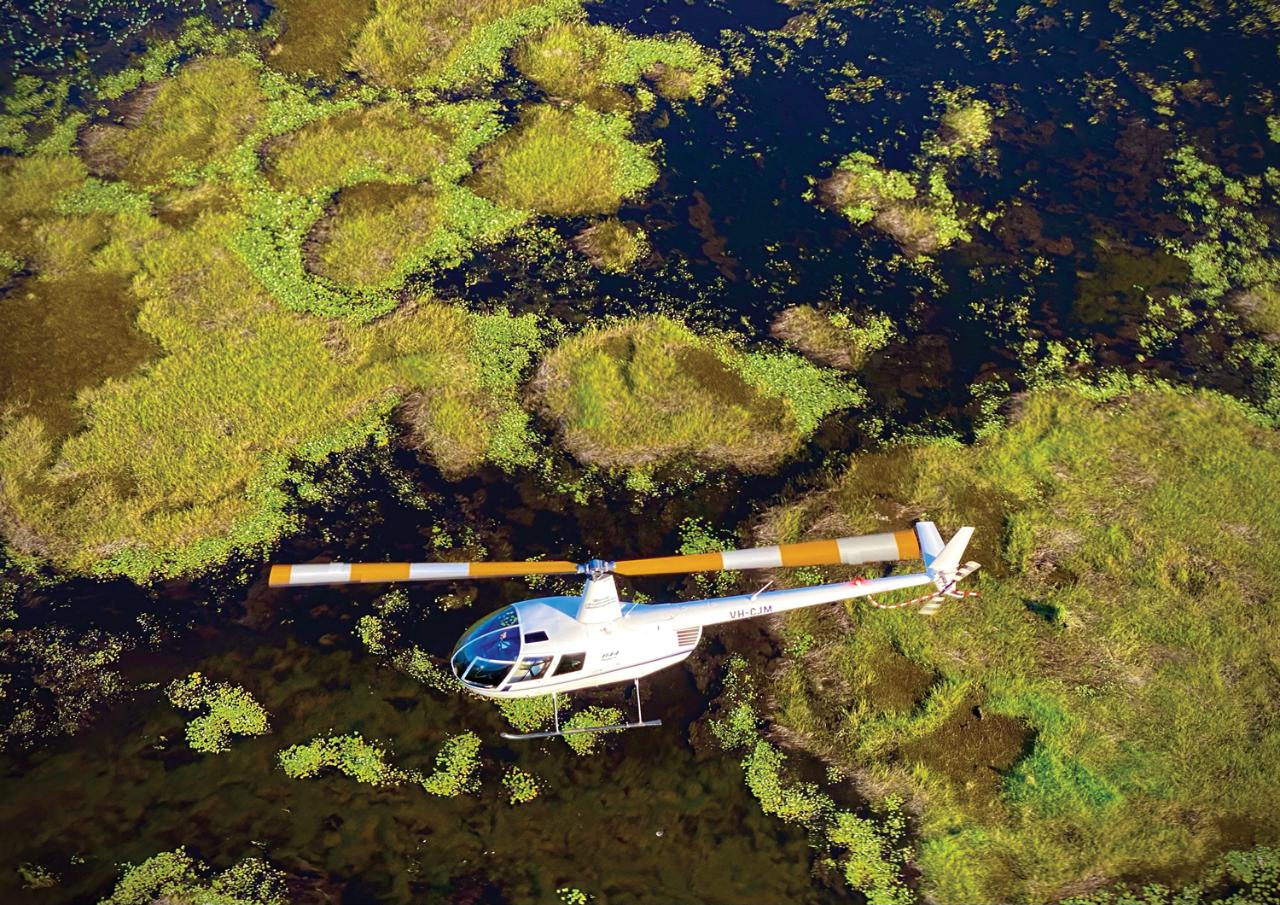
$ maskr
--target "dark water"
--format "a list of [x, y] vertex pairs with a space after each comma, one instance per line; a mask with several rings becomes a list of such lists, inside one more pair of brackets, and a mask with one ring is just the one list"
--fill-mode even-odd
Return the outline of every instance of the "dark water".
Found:
[[[590, 14], [641, 33], [680, 29], [715, 47], [724, 29], [739, 33], [757, 59], [724, 100], [641, 125], [664, 142], [661, 186], [622, 216], [644, 222], [658, 253], [652, 267], [627, 277], [582, 276], [550, 256], [530, 262], [501, 248], [462, 268], [445, 287], [476, 305], [547, 311], [574, 322], [621, 311], [673, 309], [700, 323], [765, 334], [771, 317], [788, 304], [839, 301], [892, 315], [902, 335], [860, 375], [873, 397], [868, 412], [830, 419], [802, 455], [772, 476], [716, 478], [673, 496], [638, 500], [616, 491], [582, 504], [552, 493], [537, 478], [491, 474], [451, 484], [407, 453], [356, 455], [334, 465], [327, 478], [341, 488], [276, 555], [279, 560], [425, 558], [434, 526], [472, 537], [491, 556], [620, 557], [669, 553], [687, 516], [746, 533], [760, 509], [821, 479], [823, 469], [876, 439], [872, 416], [896, 428], [971, 430], [980, 404], [973, 387], [1002, 380], [1012, 392], [1022, 386], [1018, 350], [1029, 337], [1085, 342], [1096, 361], [1250, 393], [1249, 375], [1225, 367], [1220, 344], [1185, 340], [1139, 363], [1134, 340], [1144, 305], [1132, 300], [1134, 278], [1182, 279], [1156, 255], [1156, 236], [1179, 234], [1159, 191], [1165, 152], [1192, 139], [1228, 169], [1252, 174], [1277, 161], [1255, 99], [1278, 75], [1273, 40], [1175, 27], [1152, 41], [1116, 40], [1122, 22], [1101, 1], [1039, 10], [1051, 24], [1014, 28], [1016, 2], [996, 8], [1017, 56], [993, 61], [972, 13], [948, 6], [931, 26], [922, 6], [904, 6], [860, 18], [847, 11], [824, 11], [815, 38], [799, 43], [753, 33], [779, 29], [804, 8], [753, 0], [739, 3], [606, 3]], [[646, 692], [646, 713], [664, 717], [663, 729], [626, 734], [600, 756], [579, 759], [561, 743], [502, 745], [498, 714], [483, 701], [431, 692], [359, 649], [350, 631], [376, 592], [323, 589], [292, 595], [266, 592], [263, 562], [237, 561], [204, 580], [145, 589], [58, 580], [21, 589], [19, 628], [44, 623], [133, 631], [140, 612], [174, 631], [162, 654], [140, 649], [123, 660], [128, 681], [164, 683], [193, 669], [248, 687], [272, 714], [273, 732], [217, 756], [195, 756], [182, 741], [183, 718], [155, 689], [139, 691], [79, 735], [3, 760], [0, 901], [89, 902], [106, 891], [120, 864], [183, 845], [221, 868], [258, 850], [299, 879], [303, 899], [356, 902], [553, 901], [558, 886], [579, 886], [606, 902], [827, 902], [844, 895], [817, 876], [805, 835], [761, 814], [732, 758], [693, 752], [686, 729], [706, 705], [687, 670], [673, 669]], [[938, 256], [936, 268], [889, 268], [892, 241], [823, 211], [801, 195], [843, 155], [859, 147], [877, 151], [887, 165], [908, 169], [927, 128], [936, 83], [971, 86], [1005, 108], [996, 125], [994, 163], [956, 167], [950, 187], [961, 200], [1006, 211], [989, 232]], [[291, 782], [274, 766], [275, 751], [333, 729], [387, 741], [399, 766], [427, 768], [444, 737], [466, 729], [482, 734], [488, 773], [480, 796], [441, 801], [414, 787], [376, 790], [339, 776]], [[479, 586], [472, 607], [445, 614], [434, 607], [442, 588], [410, 588], [415, 614], [409, 640], [441, 655], [474, 616], [530, 593], [519, 581]], [[1178, 102], [1176, 117], [1165, 121], [1126, 71], [1150, 72], [1157, 81], [1208, 80], [1218, 101]], [[544, 798], [519, 808], [507, 806], [497, 776], [503, 764], [517, 763], [547, 781]], [[866, 104], [827, 100], [846, 62], [888, 81]], [[12, 867], [37, 862], [64, 876], [57, 889], [22, 891]], [[692, 582], [641, 585], [655, 597], [693, 595]], [[1024, 322], [999, 302], [1026, 296]], [[424, 496], [422, 507], [406, 503], [399, 483]]]

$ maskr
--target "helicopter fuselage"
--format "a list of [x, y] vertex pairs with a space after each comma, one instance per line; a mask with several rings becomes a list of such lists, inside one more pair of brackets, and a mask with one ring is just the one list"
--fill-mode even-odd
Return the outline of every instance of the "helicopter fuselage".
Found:
[[681, 662], [695, 650], [705, 625], [759, 617], [789, 610], [932, 583], [933, 577], [925, 573], [896, 576], [679, 603], [649, 604], [619, 602], [612, 575], [594, 576], [586, 582], [582, 596], [552, 596], [521, 601], [490, 615], [472, 627], [459, 642], [450, 660], [455, 676], [472, 692], [491, 698], [524, 698], [630, 681]]

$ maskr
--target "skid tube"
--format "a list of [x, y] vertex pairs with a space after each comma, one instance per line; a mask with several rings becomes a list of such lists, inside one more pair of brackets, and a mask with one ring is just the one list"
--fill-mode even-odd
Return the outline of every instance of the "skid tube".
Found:
[[555, 722], [555, 730], [529, 733], [501, 733], [502, 738], [510, 740], [532, 740], [550, 738], [573, 734], [615, 731], [661, 726], [662, 720], [653, 720], [645, 721], [643, 718], [638, 678], [634, 681], [637, 705], [637, 721], [603, 726], [598, 726], [564, 729], [560, 729], [557, 692], [553, 691], [553, 715]]

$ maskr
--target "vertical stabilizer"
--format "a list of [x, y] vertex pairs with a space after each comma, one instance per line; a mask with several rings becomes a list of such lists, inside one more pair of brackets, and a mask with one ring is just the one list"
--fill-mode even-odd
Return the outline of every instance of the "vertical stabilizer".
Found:
[[935, 559], [944, 550], [944, 544], [936, 525], [931, 521], [921, 521], [914, 524], [922, 558], [927, 571]]

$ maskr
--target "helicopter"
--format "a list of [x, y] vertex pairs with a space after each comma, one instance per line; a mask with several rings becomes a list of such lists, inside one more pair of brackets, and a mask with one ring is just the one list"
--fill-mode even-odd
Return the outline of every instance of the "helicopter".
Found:
[[[932, 591], [894, 607], [921, 603], [921, 615], [934, 615], [945, 601], [974, 593], [957, 591], [957, 583], [980, 567], [977, 562], [960, 563], [974, 528], [962, 526], [945, 545], [933, 521], [918, 521], [910, 530], [735, 550], [616, 561], [592, 560], [582, 565], [567, 561], [368, 563], [320, 563], [270, 566], [269, 586], [286, 587], [381, 582], [453, 580], [548, 575], [584, 575], [585, 581], [581, 595], [540, 597], [511, 604], [477, 621], [459, 640], [449, 660], [455, 677], [469, 692], [495, 699], [553, 696], [554, 731], [501, 734], [508, 739], [539, 739], [579, 732], [600, 732], [658, 726], [661, 720], [643, 720], [638, 680], [684, 660], [694, 651], [706, 626], [777, 614], [800, 608], [864, 597], [932, 584]], [[660, 604], [621, 601], [613, 576], [637, 577], [702, 572], [900, 561], [923, 560], [923, 572], [771, 591], [768, 584], [751, 594]], [[611, 725], [562, 729], [559, 722], [558, 694], [629, 681], [636, 689], [636, 720]]]

